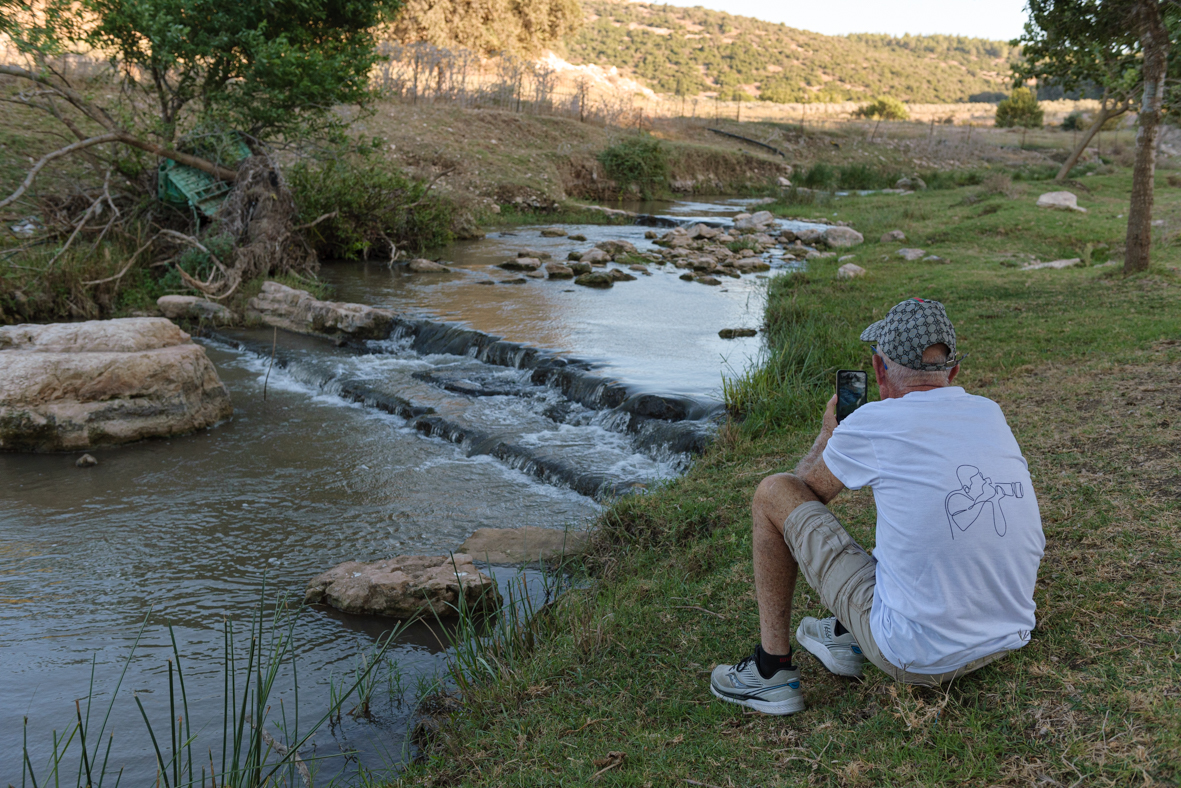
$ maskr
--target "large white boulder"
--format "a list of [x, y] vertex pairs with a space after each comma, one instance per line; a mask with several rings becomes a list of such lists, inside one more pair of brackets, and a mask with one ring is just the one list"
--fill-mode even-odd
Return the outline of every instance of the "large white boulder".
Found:
[[248, 306], [267, 324], [299, 333], [334, 336], [345, 335], [360, 339], [385, 339], [393, 327], [394, 314], [386, 310], [359, 304], [321, 301], [306, 291], [296, 289], [268, 280], [263, 285], [260, 294], [248, 302]]
[[1041, 194], [1036, 202], [1036, 206], [1046, 208], [1062, 210], [1069, 210], [1079, 212], [1086, 213], [1088, 209], [1078, 206], [1077, 201], [1077, 196], [1069, 191], [1057, 191]]
[[324, 603], [344, 612], [405, 618], [424, 613], [428, 618], [457, 616], [461, 603], [469, 611], [495, 611], [501, 605], [501, 597], [492, 578], [476, 569], [471, 554], [457, 553], [450, 556], [401, 556], [369, 563], [353, 561], [343, 563], [311, 579], [305, 591], [305, 604]]
[[864, 238], [862, 234], [848, 227], [838, 226], [830, 226], [823, 233], [822, 237], [825, 243], [830, 247], [850, 247], [858, 245], [864, 242]]
[[165, 318], [127, 318], [75, 323], [0, 327], [0, 450], [48, 452], [73, 451], [183, 433], [205, 428], [232, 415], [231, 398], [201, 346], [192, 343], [189, 336]]

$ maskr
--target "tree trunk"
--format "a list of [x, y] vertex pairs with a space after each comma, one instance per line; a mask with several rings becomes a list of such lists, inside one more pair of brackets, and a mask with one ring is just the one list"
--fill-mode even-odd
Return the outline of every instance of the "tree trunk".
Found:
[[[1061, 167], [1054, 180], [1058, 182], [1065, 180], [1091, 141], [1106, 121], [1114, 116], [1105, 99], [1104, 100], [1091, 127], [1088, 128], [1068, 158]], [[1115, 114], [1122, 114], [1121, 112]]]
[[1125, 274], [1146, 271], [1150, 264], [1151, 222], [1154, 193], [1155, 160], [1159, 133], [1169, 40], [1167, 32], [1162, 22], [1157, 0], [1138, 0], [1136, 9], [1144, 58], [1143, 66], [1144, 86], [1137, 136], [1137, 150], [1130, 205], [1124, 269]]

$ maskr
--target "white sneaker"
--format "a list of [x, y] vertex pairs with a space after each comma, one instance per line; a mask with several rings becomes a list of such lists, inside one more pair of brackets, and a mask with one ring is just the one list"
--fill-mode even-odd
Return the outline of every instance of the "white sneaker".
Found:
[[801, 688], [799, 668], [779, 671], [765, 680], [757, 670], [757, 652], [733, 665], [718, 665], [712, 672], [710, 686], [712, 694], [725, 701], [747, 707], [770, 715], [786, 715], [805, 710], [805, 704]]
[[863, 674], [864, 656], [852, 633], [846, 631], [843, 635], [837, 636], [833, 635], [837, 619], [832, 617], [821, 620], [811, 617], [805, 617], [797, 629], [796, 638], [798, 643], [822, 662], [829, 671], [837, 675], [860, 678]]

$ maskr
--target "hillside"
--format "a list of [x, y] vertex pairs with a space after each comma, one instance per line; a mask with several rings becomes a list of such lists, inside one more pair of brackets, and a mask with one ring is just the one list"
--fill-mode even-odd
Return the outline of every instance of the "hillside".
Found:
[[973, 94], [1008, 90], [1009, 65], [1018, 51], [1004, 42], [955, 36], [907, 36], [899, 38], [874, 34], [828, 36], [698, 7], [688, 8], [613, 0], [581, 0], [587, 21], [580, 32], [565, 41], [566, 54], [573, 63], [613, 64], [658, 92], [690, 96], [720, 92], [723, 99], [754, 98], [780, 102], [833, 102], [889, 95], [911, 102], [934, 103], [966, 101]]

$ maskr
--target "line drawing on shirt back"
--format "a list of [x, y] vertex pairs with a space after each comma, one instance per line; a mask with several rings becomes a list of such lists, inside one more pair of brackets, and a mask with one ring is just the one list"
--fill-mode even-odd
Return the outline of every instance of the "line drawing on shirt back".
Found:
[[971, 465], [960, 465], [955, 472], [961, 487], [949, 493], [945, 499], [945, 508], [953, 540], [957, 530], [964, 532], [978, 521], [991, 522], [998, 536], [1004, 537], [1007, 531], [1007, 523], [1000, 503], [1005, 497], [1023, 498], [1023, 490], [1021, 482], [994, 483], [990, 478], [986, 477], [978, 467]]

